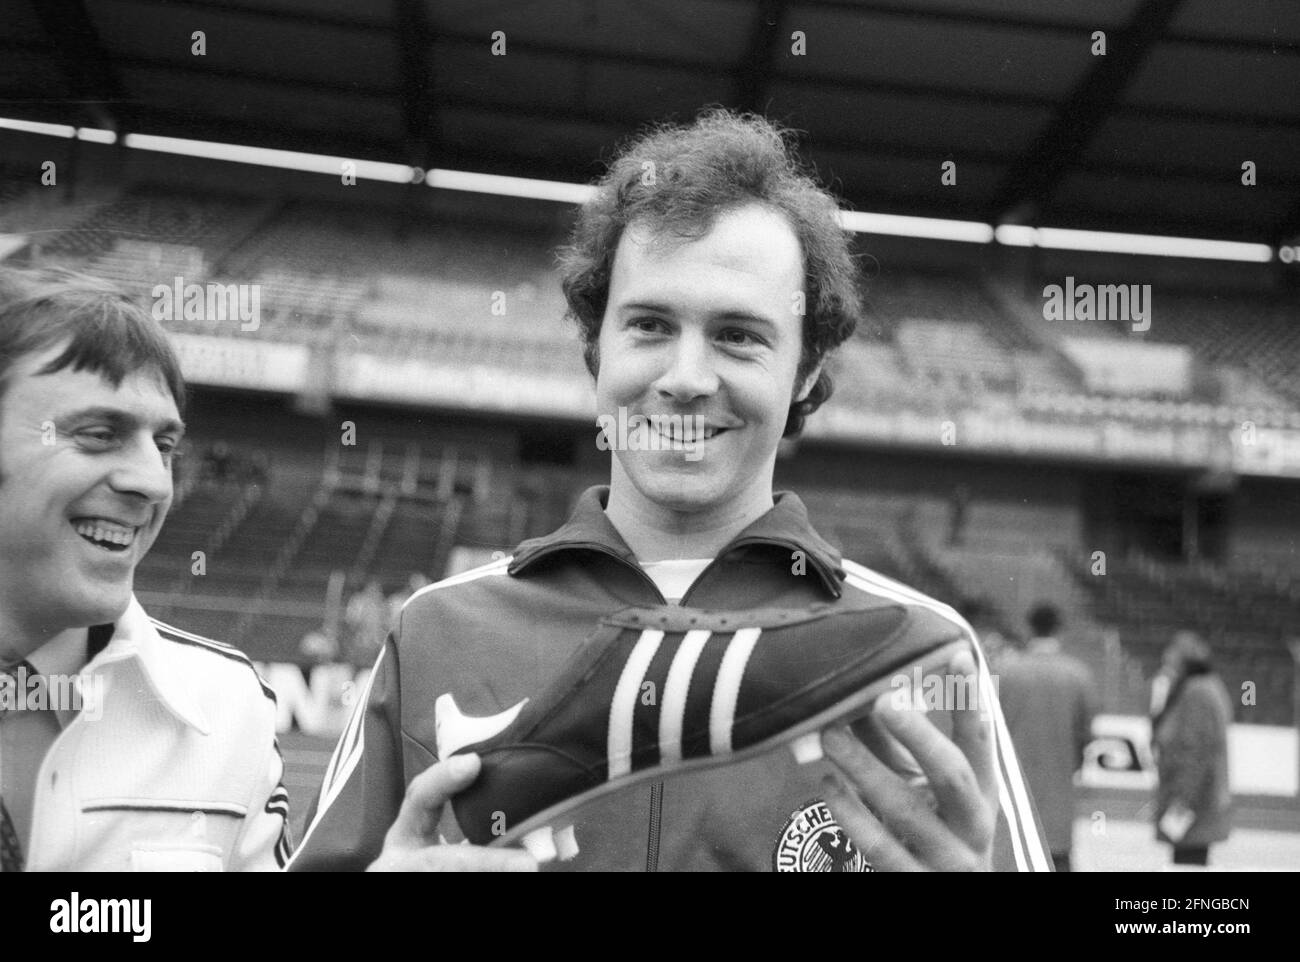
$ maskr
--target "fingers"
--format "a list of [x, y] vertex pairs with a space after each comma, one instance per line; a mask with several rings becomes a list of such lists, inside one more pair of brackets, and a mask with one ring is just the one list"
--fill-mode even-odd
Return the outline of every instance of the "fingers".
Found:
[[[996, 824], [996, 790], [990, 726], [979, 710], [978, 671], [972, 654], [966, 650], [952, 657], [948, 669], [972, 697], [952, 706], [953, 739], [946, 738], [924, 711], [898, 707], [893, 693], [880, 697], [868, 721], [857, 724], [866, 744], [852, 737], [846, 728], [825, 731], [823, 741], [827, 756], [843, 773], [847, 786], [828, 790], [837, 802], [831, 809], [860, 848], [874, 847], [880, 867], [911, 868], [915, 863], [940, 870], [959, 871], [987, 868]], [[913, 765], [902, 768], [882, 762], [881, 758], [914, 760]], [[923, 775], [919, 780], [907, 777], [918, 771]]]
[[429, 767], [409, 783], [398, 817], [388, 831], [380, 857], [369, 867], [368, 871], [471, 872], [534, 872], [538, 870], [537, 861], [523, 849], [440, 844], [437, 831], [443, 807], [452, 796], [472, 783], [480, 773], [481, 761], [477, 754], [453, 755]]
[[852, 723], [851, 730], [862, 742], [874, 756], [907, 781], [924, 774], [915, 758], [907, 751], [876, 714], [872, 713], [864, 716]]
[[849, 790], [840, 794], [857, 803], [856, 794], [877, 816], [867, 821], [868, 812], [856, 810], [862, 806], [841, 803], [853, 820], [866, 834], [860, 838], [851, 831], [850, 836], [865, 852], [869, 845], [880, 851], [888, 864], [906, 863], [891, 847], [877, 838], [870, 825], [883, 825], [890, 839], [905, 851], [911, 850], [933, 867], [946, 868], [955, 859], [947, 853], [952, 848], [963, 848], [962, 844], [929, 807], [920, 792], [910, 787], [844, 728], [832, 728], [823, 733], [823, 745], [827, 756], [843, 774]]
[[480, 760], [476, 753], [452, 756], [431, 766], [415, 778], [408, 786], [401, 809], [385, 840], [385, 847], [417, 848], [437, 844], [437, 829], [443, 806], [453, 795], [473, 782], [480, 771]]
[[[951, 831], [977, 850], [982, 850], [991, 839], [994, 826], [990, 803], [963, 748], [940, 733], [923, 713], [913, 710], [901, 710], [890, 704], [881, 704], [874, 713], [917, 760], [937, 803], [938, 815]], [[978, 716], [974, 708], [954, 709], [954, 726], [965, 723], [966, 716]], [[975, 749], [983, 751], [989, 746], [986, 735]]]
[[996, 773], [992, 734], [993, 724], [991, 700], [980, 685], [980, 677], [973, 654], [963, 650], [950, 661], [950, 671], [963, 676], [964, 690], [978, 693], [976, 703], [967, 705], [964, 710], [953, 710], [953, 741], [965, 757], [974, 774], [982, 795], [991, 806], [997, 798]]
[[839, 778], [828, 775], [822, 781], [824, 801], [838, 824], [846, 833], [874, 870], [881, 871], [921, 871], [923, 867], [884, 827], [880, 822], [853, 793], [846, 789]]
[[538, 872], [538, 862], [526, 850], [515, 848], [492, 848], [468, 845], [441, 845], [426, 848], [420, 852], [418, 862], [411, 866], [412, 870], [434, 872]]
[[369, 866], [368, 871], [376, 872], [538, 872], [538, 863], [529, 853], [521, 849], [480, 847], [467, 844], [456, 845], [440, 844], [416, 848], [403, 848], [386, 845], [379, 859]]

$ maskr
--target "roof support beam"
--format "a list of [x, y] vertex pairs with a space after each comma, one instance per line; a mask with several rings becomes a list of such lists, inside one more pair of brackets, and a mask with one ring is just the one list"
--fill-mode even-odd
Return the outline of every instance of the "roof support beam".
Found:
[[85, 7], [84, 0], [38, 0], [31, 5], [52, 45], [51, 54], [79, 102], [80, 125], [117, 130], [119, 118], [127, 108], [126, 98], [112, 62], [102, 46], [96, 28]]
[[757, 5], [757, 14], [746, 49], [735, 75], [734, 103], [742, 111], [763, 112], [767, 80], [773, 73], [776, 51], [780, 43], [781, 27], [787, 5], [786, 0], [761, 0]]
[[433, 32], [423, 0], [395, 0], [394, 35], [400, 58], [400, 96], [405, 140], [408, 146], [406, 161], [425, 170], [432, 165], [439, 138], [439, 129], [434, 92], [433, 58], [434, 54]]
[[[1109, 117], [1113, 116], [1125, 90], [1137, 73], [1153, 45], [1160, 40], [1184, 0], [1144, 0], [1125, 29], [1108, 35], [1105, 55], [1096, 56], [1094, 64], [1048, 126], [1007, 174], [996, 194], [990, 217], [996, 224], [1009, 217], [1019, 219], [1027, 212], [1031, 218], [1048, 198], [1069, 168], [1083, 156], [1091, 139]], [[1080, 43], [1087, 42], [1086, 36], [1080, 33]]]

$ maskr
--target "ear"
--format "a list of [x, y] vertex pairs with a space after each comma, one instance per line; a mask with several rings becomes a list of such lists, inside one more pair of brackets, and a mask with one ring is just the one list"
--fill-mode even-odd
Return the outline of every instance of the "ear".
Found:
[[796, 402], [803, 402], [811, 392], [821, 374], [826, 359], [819, 361], [812, 371], [808, 375], [802, 384], [797, 389], [793, 399]]

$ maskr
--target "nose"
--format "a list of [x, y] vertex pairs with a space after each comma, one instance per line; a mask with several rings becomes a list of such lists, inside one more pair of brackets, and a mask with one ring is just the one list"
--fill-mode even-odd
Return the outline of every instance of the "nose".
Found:
[[120, 460], [109, 478], [111, 486], [118, 492], [139, 496], [150, 504], [162, 503], [170, 499], [173, 492], [173, 477], [170, 463], [159, 450], [152, 437], [144, 437], [124, 446]]
[[667, 366], [655, 382], [654, 387], [662, 395], [669, 397], [678, 402], [689, 402], [701, 397], [710, 396], [718, 390], [719, 380], [713, 364], [712, 352], [705, 336], [698, 332], [685, 332], [675, 341]]

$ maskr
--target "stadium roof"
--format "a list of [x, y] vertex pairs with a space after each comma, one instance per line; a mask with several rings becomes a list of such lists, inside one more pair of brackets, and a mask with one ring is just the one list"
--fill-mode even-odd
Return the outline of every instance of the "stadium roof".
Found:
[[[856, 209], [980, 221], [1293, 243], [1300, 227], [1300, 6], [1291, 0], [1116, 0], [1071, 4], [1021, 0], [487, 0], [398, 0], [367, 4], [337, 0], [15, 0], [0, 19], [0, 116], [454, 169], [582, 182], [591, 179], [616, 143], [648, 121], [689, 118], [705, 103], [759, 110], [802, 130], [808, 156]], [[941, 184], [941, 163], [956, 162], [957, 185]], [[1242, 185], [1245, 161], [1255, 163], [1257, 186]], [[1105, 56], [1094, 55], [1094, 31], [1105, 33]], [[194, 31], [203, 31], [205, 52], [194, 53]]]

